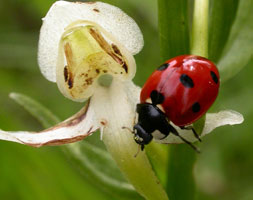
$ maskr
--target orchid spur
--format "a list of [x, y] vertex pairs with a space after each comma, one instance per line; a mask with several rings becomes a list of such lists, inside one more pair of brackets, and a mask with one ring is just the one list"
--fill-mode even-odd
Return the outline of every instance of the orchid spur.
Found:
[[[43, 21], [40, 36], [38, 58], [40, 68], [42, 73], [49, 81], [56, 82], [63, 95], [71, 100], [81, 102], [87, 101], [85, 107], [75, 115], [53, 127], [39, 132], [32, 132], [22, 131], [18, 132], [0, 131], [0, 139], [16, 142], [36, 147], [47, 145], [58, 145], [75, 142], [83, 139], [99, 129], [106, 147], [118, 164], [120, 168], [139, 193], [150, 199], [166, 199], [166, 195], [158, 181], [144, 152], [140, 153], [135, 159], [134, 155], [139, 147], [134, 141], [131, 133], [121, 127], [133, 127], [135, 115], [135, 108], [139, 100], [140, 88], [132, 82], [136, 69], [134, 57], [143, 47], [143, 39], [141, 31], [135, 22], [118, 8], [101, 2], [83, 3], [71, 3], [63, 1], [59, 1], [53, 4]], [[235, 111], [226, 110], [215, 113], [207, 114], [201, 137], [209, 133], [217, 127], [228, 124], [232, 125], [242, 123], [243, 117]], [[188, 130], [178, 130], [180, 134], [193, 143], [196, 139]], [[163, 142], [168, 143], [183, 143], [180, 139], [170, 134]], [[147, 191], [150, 187], [157, 187], [156, 193]], [[137, 179], [145, 179], [141, 182]]]

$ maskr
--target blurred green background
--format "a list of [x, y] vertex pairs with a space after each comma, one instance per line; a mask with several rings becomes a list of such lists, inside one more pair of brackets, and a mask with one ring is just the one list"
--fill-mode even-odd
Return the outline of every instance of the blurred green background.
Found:
[[[43, 128], [40, 123], [21, 107], [8, 97], [10, 92], [17, 92], [25, 94], [37, 100], [47, 107], [61, 119], [65, 119], [73, 114], [81, 108], [83, 104], [72, 102], [62, 96], [58, 90], [56, 84], [47, 81], [40, 73], [36, 59], [37, 45], [41, 23], [41, 19], [54, 1], [46, 0], [0, 0], [0, 128], [4, 130], [39, 130]], [[222, 127], [216, 130], [204, 139], [200, 147], [202, 152], [198, 157], [195, 169], [195, 174], [197, 183], [198, 199], [211, 200], [253, 200], [253, 137], [252, 133], [253, 125], [252, 121], [253, 117], [252, 103], [253, 99], [253, 63], [249, 63], [241, 72], [221, 86], [220, 94], [211, 111], [217, 111], [223, 109], [233, 109], [243, 114], [245, 118], [243, 125]], [[87, 200], [96, 199], [115, 199], [114, 195], [84, 178], [69, 159], [65, 155], [60, 147], [45, 147], [37, 149], [14, 143], [0, 141], [0, 199], [39, 199], [43, 200], [60, 199], [83, 199]], [[135, 57], [138, 68], [134, 82], [141, 86], [153, 70], [161, 63], [159, 51], [159, 42], [157, 26], [157, 6], [155, 0], [127, 0], [109, 0], [104, 2], [110, 3], [119, 7], [135, 19], [143, 32], [145, 43], [143, 51]], [[98, 146], [103, 144], [96, 139]]]

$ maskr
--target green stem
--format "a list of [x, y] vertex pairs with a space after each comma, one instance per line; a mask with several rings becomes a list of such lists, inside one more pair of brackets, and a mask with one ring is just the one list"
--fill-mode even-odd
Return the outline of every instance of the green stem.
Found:
[[[188, 16], [187, 0], [181, 0], [177, 1], [171, 0], [158, 0], [159, 20], [159, 25], [162, 59], [164, 60], [181, 54], [194, 54], [206, 57], [208, 56], [208, 8], [209, 0], [195, 0], [192, 29], [191, 52], [189, 48], [189, 41]], [[191, 200], [195, 198], [195, 183], [193, 175], [193, 169], [196, 158], [196, 153], [184, 144], [179, 145], [171, 145], [170, 149], [168, 166], [167, 189], [166, 187], [170, 200], [179, 200], [184, 199]]]
[[162, 61], [168, 60], [170, 58], [180, 55], [185, 54], [189, 54], [189, 38], [188, 15], [188, 11], [187, 4], [188, 0], [158, 0], [158, 8], [159, 30], [160, 44], [162, 59]]
[[192, 30], [191, 52], [191, 54], [198, 55], [208, 58], [208, 18], [209, 0], [195, 0], [194, 7], [193, 19]]
[[196, 160], [196, 152], [189, 148], [189, 146], [185, 144], [181, 144], [179, 145], [175, 145], [171, 146], [170, 151], [169, 157], [168, 176], [167, 189], [169, 196], [171, 200], [180, 200], [184, 199], [191, 200], [195, 198], [195, 183], [193, 175], [193, 167]]

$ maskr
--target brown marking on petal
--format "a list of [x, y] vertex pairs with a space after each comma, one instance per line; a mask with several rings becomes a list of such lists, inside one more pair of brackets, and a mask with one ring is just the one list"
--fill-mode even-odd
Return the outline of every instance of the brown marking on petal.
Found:
[[125, 61], [122, 66], [126, 73], [128, 73], [128, 67]]
[[121, 56], [122, 56], [121, 52], [120, 51], [116, 45], [112, 43], [112, 47], [115, 53]]
[[[89, 108], [90, 102], [90, 100], [89, 100], [84, 108], [79, 111], [76, 115], [60, 123], [55, 126], [37, 133], [36, 132], [33, 134], [37, 134], [54, 130], [66, 127], [71, 127], [76, 125], [82, 122], [85, 118]], [[76, 142], [81, 140], [85, 138], [87, 136], [96, 131], [97, 129], [98, 128], [94, 129], [92, 125], [87, 132], [81, 135], [76, 136], [71, 138], [60, 139], [56, 139], [49, 141], [45, 143], [32, 143], [26, 142], [19, 140], [21, 143], [34, 147], [39, 147], [47, 145], [53, 146], [54, 145], [59, 145]]]
[[89, 107], [90, 101], [91, 100], [89, 100], [86, 105], [84, 109], [83, 109], [79, 112], [77, 114], [74, 118], [70, 119], [71, 120], [67, 122], [66, 127], [73, 126], [79, 123], [85, 118]]
[[105, 73], [109, 72], [107, 70], [103, 70], [104, 74]]
[[64, 79], [66, 83], [68, 79], [68, 71], [67, 64], [64, 68]]
[[87, 73], [83, 73], [79, 76], [81, 77], [85, 76], [83, 77], [88, 77], [88, 74]]
[[98, 43], [103, 50], [109, 55], [118, 63], [121, 65], [124, 63], [122, 59], [122, 58], [118, 57], [120, 56], [115, 55], [115, 54], [112, 48], [106, 41], [103, 37], [96, 29], [92, 28], [89, 31], [92, 36]]
[[86, 79], [85, 81], [87, 85], [91, 85], [93, 83], [93, 79], [91, 78]]
[[109, 55], [117, 62], [121, 65], [124, 63], [122, 59], [113, 53], [109, 52], [106, 53]]
[[73, 66], [74, 63], [73, 58], [73, 53], [71, 47], [69, 43], [66, 43], [64, 46], [64, 51], [66, 58], [68, 66]]
[[87, 113], [89, 108], [90, 100], [89, 100], [83, 109], [80, 110], [77, 114], [66, 120], [56, 125], [55, 126], [45, 130], [44, 130], [40, 132], [45, 132], [57, 129], [64, 127], [69, 127], [74, 126], [81, 122], [81, 121], [85, 119]]
[[105, 120], [101, 120], [100, 123], [101, 125], [105, 126], [107, 124], [107, 120], [103, 119]]
[[68, 65], [66, 67], [65, 65], [64, 72], [65, 83], [66, 81], [70, 90], [72, 88], [74, 83], [73, 82], [73, 75], [71, 71], [69, 70], [72, 68], [68, 68], [74, 65], [73, 57], [73, 53], [71, 47], [69, 43], [66, 43], [64, 46], [64, 50], [67, 62]]
[[69, 89], [73, 88], [73, 84], [74, 84], [73, 80], [73, 76], [72, 73], [69, 73], [69, 77], [68, 82], [67, 81], [68, 87]]
[[30, 143], [22, 142], [23, 144], [28, 145], [34, 147], [38, 147], [36, 148], [43, 146], [54, 146], [66, 144], [72, 143], [82, 140], [86, 137], [90, 135], [92, 133], [96, 131], [98, 129], [92, 130], [94, 128], [91, 126], [87, 133], [82, 134], [84, 135], [80, 135], [70, 138], [60, 139], [56, 139], [43, 143]]
[[98, 75], [100, 73], [100, 69], [97, 69], [95, 70]]
[[98, 12], [100, 12], [98, 9], [94, 8], [93, 11]]

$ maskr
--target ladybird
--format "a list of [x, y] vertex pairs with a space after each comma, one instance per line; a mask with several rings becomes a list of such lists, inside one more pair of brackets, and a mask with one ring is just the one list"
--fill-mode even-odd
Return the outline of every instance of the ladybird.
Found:
[[194, 145], [178, 134], [180, 133], [169, 123], [171, 122], [182, 129], [191, 129], [198, 140], [201, 141], [198, 135], [191, 125], [207, 112], [207, 111], [214, 102], [218, 94], [220, 82], [219, 73], [215, 65], [209, 60], [203, 57], [192, 55], [181, 55], [167, 61], [156, 69], [158, 70], [153, 72], [144, 85], [141, 91], [139, 104], [137, 104], [136, 111], [138, 115], [138, 120], [134, 127], [134, 138], [136, 143], [140, 145], [143, 151], [145, 145], [149, 144], [153, 138], [160, 140], [164, 139], [171, 133], [179, 137], [193, 148], [198, 151]]

